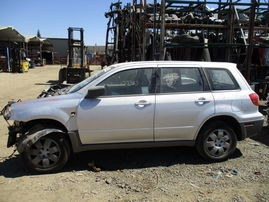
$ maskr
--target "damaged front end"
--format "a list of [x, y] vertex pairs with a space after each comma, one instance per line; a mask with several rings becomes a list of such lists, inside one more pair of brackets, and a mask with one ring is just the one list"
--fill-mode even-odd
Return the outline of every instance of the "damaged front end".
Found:
[[9, 125], [8, 128], [9, 131], [8, 136], [7, 146], [8, 148], [12, 146], [17, 143], [18, 139], [22, 136], [22, 122], [15, 121], [13, 125]]
[[[11, 117], [11, 106], [14, 102], [15, 104], [15, 101], [9, 101], [7, 105], [0, 111], [0, 115], [2, 115], [6, 121], [10, 119], [9, 118]], [[18, 103], [20, 101], [19, 99]]]
[[[8, 122], [12, 114], [11, 115], [12, 104], [16, 102], [15, 101], [11, 101], [1, 110], [0, 115], [2, 115], [8, 124], [8, 136], [7, 147], [9, 147], [13, 146], [22, 135], [23, 131], [23, 122], [15, 121], [14, 122], [12, 125]], [[21, 102], [21, 100], [17, 101], [20, 102]]]

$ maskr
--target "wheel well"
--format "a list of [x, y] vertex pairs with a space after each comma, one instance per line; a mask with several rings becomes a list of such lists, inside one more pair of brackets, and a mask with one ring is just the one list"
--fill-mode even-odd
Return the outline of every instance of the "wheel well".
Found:
[[63, 124], [55, 120], [47, 119], [39, 119], [37, 120], [32, 120], [26, 123], [25, 122], [24, 128], [24, 132], [26, 132], [28, 131], [33, 127], [37, 125], [41, 125], [49, 127], [51, 127], [62, 130], [64, 132], [65, 132], [66, 139], [68, 140], [68, 145], [69, 143], [71, 150], [72, 148], [72, 146], [71, 141], [69, 135], [67, 135], [68, 130], [67, 129]]
[[39, 119], [37, 120], [32, 120], [26, 123], [25, 122], [24, 129], [27, 131], [34, 126], [38, 124], [40, 124], [46, 126], [52, 126], [62, 130], [65, 132], [67, 132], [67, 130], [65, 126], [61, 123], [57, 121], [49, 119]]
[[238, 141], [242, 140], [243, 139], [242, 135], [242, 131], [240, 125], [235, 118], [234, 118], [230, 116], [217, 116], [219, 117], [214, 117], [206, 121], [201, 128], [200, 131], [202, 131], [205, 127], [213, 122], [220, 121], [222, 121], [230, 125], [234, 130]]

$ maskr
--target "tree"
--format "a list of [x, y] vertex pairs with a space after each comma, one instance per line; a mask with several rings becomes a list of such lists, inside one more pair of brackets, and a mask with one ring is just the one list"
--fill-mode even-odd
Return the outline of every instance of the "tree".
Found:
[[37, 37], [41, 38], [40, 30], [38, 29], [37, 33]]

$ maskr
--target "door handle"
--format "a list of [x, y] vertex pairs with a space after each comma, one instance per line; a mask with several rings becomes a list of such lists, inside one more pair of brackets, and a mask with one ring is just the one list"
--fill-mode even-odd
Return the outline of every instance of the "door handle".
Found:
[[206, 100], [206, 98], [202, 97], [197, 100], [195, 100], [195, 103], [202, 104], [209, 103], [210, 101], [211, 100]]
[[145, 100], [141, 100], [137, 102], [134, 104], [140, 107], [145, 107], [146, 105], [150, 105], [151, 103]]

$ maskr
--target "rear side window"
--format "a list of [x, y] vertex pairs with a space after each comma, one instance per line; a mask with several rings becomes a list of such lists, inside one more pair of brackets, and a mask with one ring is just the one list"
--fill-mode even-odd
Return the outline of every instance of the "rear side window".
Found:
[[163, 67], [161, 68], [160, 87], [160, 93], [182, 92], [188, 92], [203, 91], [204, 89], [204, 84], [201, 77], [199, 69], [194, 67], [195, 68], [187, 67]]
[[226, 69], [205, 69], [206, 72], [211, 86], [212, 90], [234, 90], [239, 89], [239, 86], [232, 74]]

